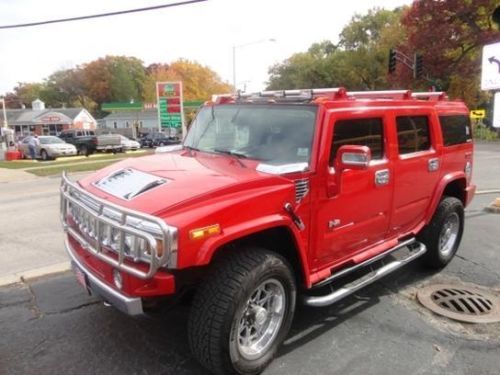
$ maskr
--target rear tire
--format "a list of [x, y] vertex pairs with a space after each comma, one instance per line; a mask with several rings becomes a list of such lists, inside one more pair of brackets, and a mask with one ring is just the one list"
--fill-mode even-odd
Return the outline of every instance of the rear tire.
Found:
[[261, 248], [245, 248], [220, 259], [213, 264], [212, 272], [200, 286], [195, 296], [191, 310], [188, 325], [188, 337], [192, 352], [201, 364], [216, 374], [258, 374], [271, 362], [278, 348], [288, 333], [294, 314], [296, 299], [296, 284], [291, 268], [286, 261], [279, 255]]
[[440, 202], [430, 223], [422, 230], [417, 239], [426, 245], [427, 251], [423, 258], [425, 264], [431, 268], [440, 269], [446, 266], [453, 258], [460, 244], [463, 232], [464, 224], [464, 208], [462, 202], [458, 199], [454, 197], [444, 197]]
[[42, 160], [44, 161], [48, 161], [50, 159], [46, 151], [47, 150], [41, 150], [40, 155]]
[[80, 154], [85, 156], [88, 157], [90, 155], [88, 147], [85, 145], [81, 145], [83, 146], [80, 146], [79, 152]]

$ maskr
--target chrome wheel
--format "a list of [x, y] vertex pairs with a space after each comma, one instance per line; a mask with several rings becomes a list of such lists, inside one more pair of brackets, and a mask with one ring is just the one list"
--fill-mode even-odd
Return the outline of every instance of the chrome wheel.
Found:
[[455, 212], [448, 216], [444, 223], [439, 236], [439, 251], [443, 257], [448, 257], [452, 252], [458, 237], [460, 228], [460, 219], [457, 213]]
[[287, 301], [285, 291], [281, 282], [273, 278], [267, 280], [262, 283], [253, 291], [240, 316], [234, 323], [238, 325], [237, 332], [237, 347], [241, 356], [248, 360], [252, 360], [260, 357], [270, 348], [280, 329], [285, 315]]

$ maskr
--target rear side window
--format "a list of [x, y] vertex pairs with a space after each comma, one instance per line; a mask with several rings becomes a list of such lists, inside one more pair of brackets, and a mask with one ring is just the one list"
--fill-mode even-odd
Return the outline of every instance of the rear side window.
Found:
[[382, 159], [384, 155], [384, 151], [383, 122], [381, 118], [370, 118], [368, 119], [360, 119], [340, 120], [335, 123], [334, 130], [333, 141], [330, 156], [330, 162], [333, 163], [338, 149], [342, 146], [347, 145], [355, 145], [368, 146], [371, 151], [372, 159]]
[[398, 139], [399, 154], [406, 154], [428, 150], [431, 145], [429, 133], [429, 122], [427, 116], [398, 116], [396, 120]]
[[472, 139], [470, 122], [469, 117], [464, 115], [455, 115], [451, 116], [441, 116], [439, 117], [443, 139], [444, 146], [450, 146], [464, 143], [471, 142]]

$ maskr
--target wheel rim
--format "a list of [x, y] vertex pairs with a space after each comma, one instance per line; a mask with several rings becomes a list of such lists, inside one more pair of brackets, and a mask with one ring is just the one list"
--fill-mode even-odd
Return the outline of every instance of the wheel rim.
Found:
[[47, 155], [45, 151], [43, 151], [41, 155], [43, 160], [47, 160]]
[[452, 213], [454, 214], [449, 215], [445, 221], [441, 230], [439, 238], [439, 250], [443, 257], [448, 257], [452, 253], [458, 237], [460, 226], [460, 219], [457, 213]]
[[286, 302], [286, 297], [285, 290], [281, 282], [273, 278], [262, 282], [252, 293], [239, 317], [236, 321], [237, 327], [237, 347], [240, 354], [247, 360], [252, 360], [260, 357], [270, 348], [278, 333], [284, 320]]

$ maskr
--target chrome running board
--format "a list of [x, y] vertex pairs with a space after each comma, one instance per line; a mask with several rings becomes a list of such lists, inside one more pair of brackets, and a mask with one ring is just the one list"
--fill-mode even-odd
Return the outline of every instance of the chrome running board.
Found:
[[[302, 299], [306, 305], [318, 307], [326, 306], [334, 303], [389, 274], [409, 263], [424, 254], [427, 250], [425, 245], [412, 239], [401, 244], [391, 249], [376, 257], [370, 259], [359, 265], [348, 268], [339, 272], [340, 276], [334, 275], [327, 280], [331, 282], [332, 280], [340, 277], [360, 268], [371, 264], [396, 251], [406, 247], [408, 248], [408, 253], [401, 257], [393, 260], [386, 264], [381, 265], [379, 268], [373, 270], [367, 274], [337, 289], [326, 295], [318, 296], [306, 296]], [[324, 281], [320, 284], [324, 285]]]

